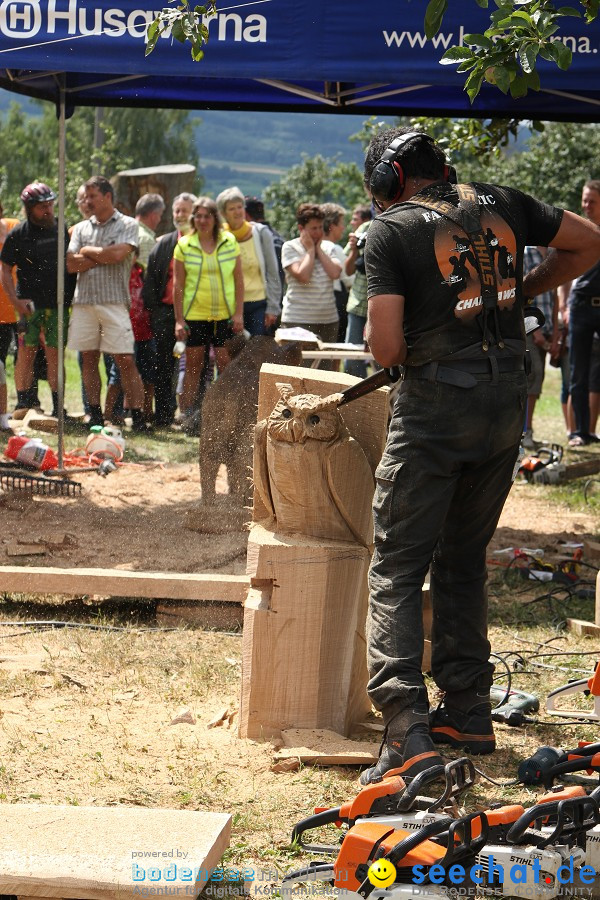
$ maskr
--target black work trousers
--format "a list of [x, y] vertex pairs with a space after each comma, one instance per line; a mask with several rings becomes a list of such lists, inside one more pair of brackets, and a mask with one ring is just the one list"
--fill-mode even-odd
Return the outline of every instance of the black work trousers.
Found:
[[376, 708], [401, 710], [415, 702], [416, 689], [423, 686], [421, 667], [423, 649], [422, 588], [429, 566], [433, 617], [432, 646], [432, 676], [443, 691], [458, 691], [491, 679], [490, 647], [487, 636], [486, 551], [511, 486], [523, 425], [526, 395], [525, 372], [500, 373], [496, 384], [490, 375], [479, 375], [472, 389], [418, 379], [403, 382], [397, 398], [384, 454], [377, 470], [374, 502], [375, 550], [369, 574], [370, 599], [367, 626], [369, 695]]
[[155, 405], [155, 423], [160, 426], [168, 425], [173, 422], [176, 404], [174, 380], [175, 366], [178, 361], [173, 357], [173, 349], [175, 342], [174, 328], [175, 322], [173, 307], [168, 304], [162, 304], [159, 308], [151, 311], [151, 323], [156, 345], [156, 372], [154, 389]]

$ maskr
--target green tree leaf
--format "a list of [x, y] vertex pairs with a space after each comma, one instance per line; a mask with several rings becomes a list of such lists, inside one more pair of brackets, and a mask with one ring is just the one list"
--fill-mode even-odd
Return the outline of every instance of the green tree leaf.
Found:
[[425, 14], [424, 27], [427, 38], [430, 39], [436, 35], [441, 25], [442, 20], [447, 8], [447, 0], [429, 0]]
[[475, 33], [476, 34], [464, 34], [464, 40], [465, 44], [478, 46], [487, 49], [493, 48], [493, 42], [489, 38], [484, 35]]
[[472, 60], [474, 56], [473, 52], [468, 47], [462, 46], [464, 47], [454, 47], [445, 52], [439, 62], [443, 65], [458, 63]]

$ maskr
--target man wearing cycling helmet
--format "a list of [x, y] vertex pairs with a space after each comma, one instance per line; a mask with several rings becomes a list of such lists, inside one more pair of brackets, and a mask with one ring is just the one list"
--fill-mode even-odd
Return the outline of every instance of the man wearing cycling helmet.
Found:
[[[20, 318], [26, 319], [23, 342], [19, 347], [15, 375], [18, 402], [16, 407], [23, 408], [28, 405], [27, 396], [33, 380], [34, 362], [38, 346], [43, 342], [47, 361], [48, 377], [53, 399], [52, 415], [58, 415], [58, 314], [57, 292], [58, 227], [54, 212], [55, 192], [47, 185], [39, 180], [25, 186], [20, 196], [25, 208], [26, 221], [17, 226], [8, 234], [0, 255], [2, 286]], [[65, 267], [64, 308], [65, 324], [64, 333], [66, 341], [68, 309], [75, 289], [75, 278], [68, 274]], [[16, 290], [12, 278], [12, 267], [16, 267], [17, 279]], [[68, 235], [65, 227], [65, 248], [68, 243]]]

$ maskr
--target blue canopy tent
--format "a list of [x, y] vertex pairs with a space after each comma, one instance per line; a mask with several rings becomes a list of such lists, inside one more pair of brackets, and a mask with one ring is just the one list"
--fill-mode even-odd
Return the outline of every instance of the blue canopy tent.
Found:
[[445, 48], [463, 41], [465, 33], [483, 31], [490, 16], [472, 0], [451, 4], [439, 35], [431, 42], [425, 42], [423, 26], [425, 0], [385, 0], [366, 5], [355, 0], [246, 0], [218, 2], [218, 15], [209, 22], [210, 39], [203, 62], [193, 63], [188, 48], [164, 36], [150, 57], [144, 58], [144, 35], [160, 4], [136, 0], [2, 0], [0, 14], [0, 87], [59, 103], [63, 88], [67, 111], [78, 105], [108, 105], [318, 112], [490, 116], [596, 121], [600, 100], [600, 74], [597, 55], [600, 44], [600, 21], [588, 26], [579, 18], [566, 18], [558, 38], [573, 50], [573, 64], [566, 73], [543, 60], [539, 67], [544, 89], [516, 102], [487, 84], [472, 107], [463, 89], [464, 77], [451, 66], [438, 65]]
[[[464, 78], [452, 66], [441, 66], [438, 61], [447, 47], [463, 43], [465, 34], [484, 31], [490, 16], [472, 0], [452, 4], [444, 19], [442, 32], [431, 42], [425, 41], [423, 26], [425, 0], [380, 0], [369, 5], [348, 0], [225, 0], [208, 24], [210, 37], [203, 62], [193, 63], [188, 49], [165, 35], [149, 58], [144, 57], [144, 37], [161, 4], [149, 5], [149, 0], [1, 0], [0, 13], [0, 88], [55, 102], [59, 113], [59, 181], [61, 199], [64, 187], [66, 118], [79, 105], [350, 113], [399, 115], [424, 114], [456, 117], [509, 117], [596, 122], [600, 105], [600, 73], [597, 60], [600, 43], [600, 20], [588, 27], [578, 18], [563, 19], [563, 29], [556, 37], [573, 50], [573, 63], [567, 73], [541, 60], [539, 69], [544, 89], [517, 101], [486, 84], [472, 106], [463, 88]], [[59, 259], [63, 257], [64, 207], [59, 203]], [[59, 416], [59, 463], [62, 467], [63, 423]], [[59, 364], [59, 410], [63, 400], [62, 368]], [[58, 298], [63, 296], [62, 269], [59, 265]]]

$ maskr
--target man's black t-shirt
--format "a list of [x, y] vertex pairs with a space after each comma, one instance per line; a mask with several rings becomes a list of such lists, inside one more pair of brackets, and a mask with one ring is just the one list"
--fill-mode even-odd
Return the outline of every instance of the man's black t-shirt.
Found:
[[[429, 186], [411, 198], [411, 202], [396, 204], [374, 219], [368, 233], [365, 255], [369, 297], [385, 294], [405, 296], [404, 329], [408, 350], [407, 365], [421, 365], [429, 361], [481, 356], [482, 334], [480, 324], [482, 291], [475, 254], [465, 231], [453, 221], [439, 213], [418, 204], [420, 198], [443, 199], [456, 206], [459, 200], [455, 187], [446, 181]], [[556, 236], [564, 211], [545, 204], [515, 189], [475, 182], [481, 216], [481, 226], [496, 269], [500, 332], [509, 350], [514, 353], [524, 353], [522, 278], [523, 249], [526, 244], [546, 246]]]
[[[56, 225], [52, 228], [43, 228], [35, 225], [27, 220], [13, 229], [7, 236], [0, 255], [1, 261], [12, 267], [17, 266], [17, 282], [16, 293], [19, 298], [32, 299], [37, 309], [57, 308], [56, 290], [58, 243], [58, 229]], [[71, 301], [75, 289], [76, 275], [67, 274], [65, 266], [65, 285], [64, 298], [67, 303]], [[69, 242], [68, 233], [65, 228], [65, 249]]]

